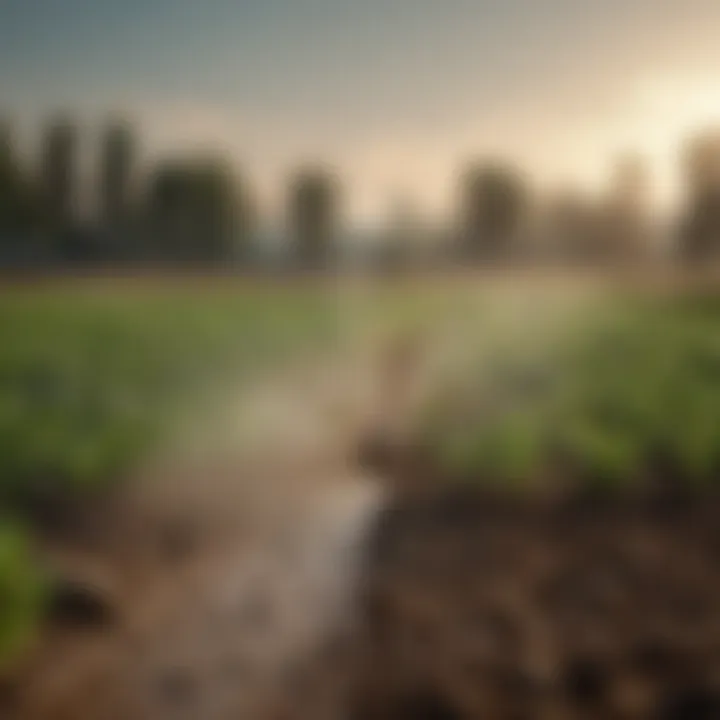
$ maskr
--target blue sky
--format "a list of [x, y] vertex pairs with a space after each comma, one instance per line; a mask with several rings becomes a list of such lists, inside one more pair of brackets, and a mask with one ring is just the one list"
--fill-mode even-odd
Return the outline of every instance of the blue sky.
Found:
[[0, 0], [0, 103], [27, 130], [51, 112], [69, 109], [92, 128], [113, 111], [129, 114], [143, 131], [149, 156], [199, 144], [224, 148], [271, 194], [283, 173], [302, 160], [321, 158], [336, 165], [349, 180], [358, 214], [377, 212], [388, 193], [408, 193], [440, 208], [461, 158], [476, 154], [506, 155], [524, 163], [531, 172], [551, 183], [578, 178], [596, 182], [611, 154], [636, 146], [661, 165], [681, 134], [720, 115], [720, 4], [715, 0], [260, 0]]

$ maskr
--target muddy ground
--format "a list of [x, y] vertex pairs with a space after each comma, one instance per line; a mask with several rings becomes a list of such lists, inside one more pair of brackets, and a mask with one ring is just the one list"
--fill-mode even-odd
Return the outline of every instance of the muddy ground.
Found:
[[[410, 462], [399, 484], [387, 474], [386, 459], [359, 454], [356, 445], [376, 416], [377, 402], [363, 389], [348, 407], [347, 387], [359, 387], [360, 371], [353, 367], [329, 384], [325, 371], [315, 385], [305, 375], [271, 387], [258, 405], [242, 400], [252, 418], [268, 417], [267, 443], [253, 439], [254, 456], [229, 457], [227, 465], [191, 465], [150, 470], [157, 495], [113, 504], [106, 514], [93, 512], [87, 529], [75, 523], [63, 542], [53, 538], [47, 554], [105, 592], [114, 612], [107, 618], [64, 618], [49, 627], [42, 646], [17, 672], [0, 682], [1, 720], [480, 720], [601, 718], [664, 720], [720, 718], [720, 496], [691, 497], [659, 491], [636, 497], [596, 498], [566, 494], [515, 496], [492, 494], [469, 484], [452, 490]], [[394, 382], [380, 387], [389, 396]]]
[[672, 498], [661, 496], [596, 500], [585, 498], [510, 498], [467, 488], [403, 498], [383, 513], [372, 536], [363, 583], [351, 706], [354, 720], [418, 719], [451, 720], [482, 718], [655, 718], [682, 719], [720, 718], [720, 497]]
[[201, 556], [165, 594], [141, 621], [78, 631], [96, 654], [83, 682], [63, 686], [62, 666], [78, 648], [78, 638], [68, 631], [53, 655], [56, 696], [51, 703], [48, 660], [33, 693], [29, 684], [14, 696], [5, 688], [5, 716], [15, 719], [81, 720], [194, 718], [292, 720], [346, 718], [353, 720], [426, 720], [618, 718], [667, 720], [720, 718], [720, 496], [684, 497], [651, 496], [607, 499], [567, 496], [517, 498], [469, 488], [403, 494], [383, 506], [368, 477], [354, 486], [327, 487], [306, 507], [304, 517], [267, 542], [213, 552], [214, 568]]

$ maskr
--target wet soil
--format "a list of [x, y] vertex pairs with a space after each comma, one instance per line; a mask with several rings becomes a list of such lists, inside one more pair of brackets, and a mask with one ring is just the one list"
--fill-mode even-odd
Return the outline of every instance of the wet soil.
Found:
[[[390, 500], [373, 477], [337, 477], [284, 489], [287, 507], [262, 533], [229, 535], [195, 544], [165, 567], [165, 577], [153, 582], [149, 569], [134, 578], [147, 584], [141, 607], [120, 596], [119, 615], [109, 627], [56, 630], [41, 659], [20, 684], [0, 685], [0, 708], [10, 720], [214, 719], [293, 720], [344, 718], [351, 720], [436, 720], [613, 718], [631, 720], [720, 719], [720, 494], [691, 495], [656, 491], [612, 497], [583, 494], [503, 494], [468, 485], [453, 487], [429, 484], [427, 475], [414, 487], [408, 477]], [[143, 546], [152, 541], [138, 532]]]
[[404, 495], [381, 514], [372, 537], [359, 604], [360, 616], [350, 705], [354, 720], [522, 718], [573, 718], [682, 719], [720, 718], [720, 496], [672, 498], [655, 494], [632, 498], [544, 497], [510, 497], [467, 488]]

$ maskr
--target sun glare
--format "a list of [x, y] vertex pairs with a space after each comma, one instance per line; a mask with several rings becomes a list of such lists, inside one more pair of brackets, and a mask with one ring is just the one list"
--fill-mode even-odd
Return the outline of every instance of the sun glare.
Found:
[[625, 123], [628, 145], [645, 155], [652, 165], [658, 199], [661, 205], [673, 204], [679, 200], [682, 181], [680, 162], [680, 153], [687, 140], [698, 133], [720, 127], [720, 78], [678, 77], [656, 78], [640, 83], [637, 90], [635, 107]]

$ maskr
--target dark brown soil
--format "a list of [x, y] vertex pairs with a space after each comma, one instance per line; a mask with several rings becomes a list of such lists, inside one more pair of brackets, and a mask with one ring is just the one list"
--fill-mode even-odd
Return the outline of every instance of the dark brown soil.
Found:
[[368, 555], [365, 584], [360, 599], [361, 614], [352, 696], [353, 720], [440, 720], [526, 718], [628, 718], [689, 719], [720, 718], [720, 497], [686, 498], [651, 497], [621, 498], [511, 498], [467, 488], [402, 497], [380, 517]]
[[[65, 629], [50, 646], [38, 671], [20, 685], [0, 684], [0, 718], [19, 720], [102, 720], [116, 718], [231, 720], [314, 720], [326, 717], [359, 720], [567, 720], [575, 719], [666, 720], [720, 718], [720, 495], [690, 495], [667, 491], [635, 496], [505, 495], [466, 486], [441, 489], [418, 470], [422, 483], [405, 482], [364, 539], [364, 559], [354, 600], [357, 618], [339, 639], [331, 636], [278, 666], [279, 675], [265, 679], [249, 648], [258, 637], [260, 656], [288, 632], [287, 613], [305, 620], [318, 598], [301, 593], [303, 532], [287, 541], [264, 574], [281, 581], [299, 573], [298, 582], [260, 589], [252, 574], [227, 597], [226, 581], [246, 571], [249, 552], [227, 552], [229, 563], [217, 562], [217, 573], [208, 572], [206, 556], [217, 561], [213, 547], [194, 548], [184, 526], [170, 528], [170, 554], [178, 564], [170, 571], [160, 549], [154, 565], [178, 576], [135, 624], [124, 592], [119, 593], [120, 616], [107, 627]], [[332, 521], [332, 533], [312, 514], [311, 548], [328, 548], [335, 532], [350, 520]], [[150, 536], [137, 530], [123, 533], [143, 545], [143, 562], [150, 563]], [[96, 546], [101, 538], [90, 528], [76, 540]], [[182, 570], [186, 564], [204, 569], [200, 575]], [[149, 584], [147, 571], [134, 578]]]

